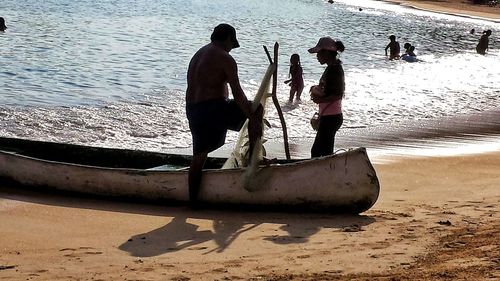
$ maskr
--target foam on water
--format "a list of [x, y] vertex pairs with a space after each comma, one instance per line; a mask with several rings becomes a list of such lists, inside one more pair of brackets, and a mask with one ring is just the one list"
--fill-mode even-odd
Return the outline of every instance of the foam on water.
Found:
[[[105, 146], [157, 150], [190, 148], [191, 138], [184, 111], [184, 94], [186, 69], [192, 54], [207, 41], [213, 26], [223, 21], [236, 26], [241, 47], [231, 52], [239, 64], [239, 73], [243, 89], [252, 98], [269, 63], [261, 45], [266, 44], [270, 49], [275, 41], [280, 42], [278, 97], [284, 103], [288, 98], [289, 87], [282, 82], [288, 77], [289, 56], [299, 52], [304, 70], [305, 87], [302, 103], [283, 108], [291, 141], [311, 140], [316, 133], [310, 129], [309, 119], [318, 107], [309, 100], [307, 90], [316, 83], [324, 69], [306, 49], [315, 45], [319, 37], [327, 35], [343, 40], [347, 50], [341, 56], [346, 74], [345, 117], [343, 133], [350, 135], [362, 129], [390, 126], [410, 120], [438, 120], [449, 117], [476, 114], [497, 108], [500, 101], [500, 50], [500, 24], [481, 20], [430, 13], [375, 1], [338, 1], [333, 5], [320, 1], [304, 0], [284, 1], [233, 1], [225, 0], [203, 1], [143, 1], [121, 0], [112, 2], [56, 0], [45, 1], [3, 0], [2, 14], [7, 20], [8, 31], [0, 34], [0, 135]], [[387, 61], [383, 50], [390, 34], [397, 34], [401, 44], [408, 41], [416, 46], [419, 62]], [[266, 117], [273, 127], [266, 130], [266, 138], [279, 141], [282, 136], [280, 121], [274, 108], [270, 107]], [[488, 56], [477, 55], [474, 50], [481, 30], [493, 29]], [[227, 139], [231, 143], [238, 135], [231, 132]], [[473, 35], [468, 32], [473, 27], [479, 32]], [[343, 147], [341, 136], [339, 146]]]

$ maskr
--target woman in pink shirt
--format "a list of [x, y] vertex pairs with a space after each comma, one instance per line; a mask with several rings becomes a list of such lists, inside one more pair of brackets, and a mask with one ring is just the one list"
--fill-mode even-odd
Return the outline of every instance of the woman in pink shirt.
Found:
[[341, 41], [336, 41], [329, 37], [321, 37], [316, 46], [308, 50], [311, 53], [317, 53], [317, 58], [320, 64], [327, 66], [320, 80], [319, 85], [311, 87], [311, 97], [313, 101], [319, 105], [319, 113], [320, 117], [319, 126], [311, 152], [311, 157], [319, 157], [333, 154], [334, 148], [335, 135], [343, 123], [342, 106], [342, 100], [344, 96], [345, 84], [344, 73], [341, 62], [337, 57], [339, 52], [343, 52], [345, 48]]

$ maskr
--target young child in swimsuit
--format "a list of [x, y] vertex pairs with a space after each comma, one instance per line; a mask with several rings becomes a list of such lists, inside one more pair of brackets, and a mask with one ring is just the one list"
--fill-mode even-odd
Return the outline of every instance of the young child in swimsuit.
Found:
[[289, 76], [291, 79], [284, 81], [287, 85], [289, 82], [291, 87], [290, 90], [289, 98], [288, 102], [292, 104], [294, 96], [295, 96], [297, 102], [301, 102], [301, 96], [304, 86], [303, 76], [303, 72], [300, 61], [300, 57], [297, 53], [290, 56], [290, 63]]

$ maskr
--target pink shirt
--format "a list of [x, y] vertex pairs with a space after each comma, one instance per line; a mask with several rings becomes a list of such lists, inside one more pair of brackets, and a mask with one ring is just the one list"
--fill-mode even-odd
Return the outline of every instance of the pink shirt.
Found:
[[342, 99], [338, 99], [338, 100], [332, 102], [326, 103], [320, 103], [319, 106], [319, 114], [320, 116], [333, 115], [337, 115], [342, 113]]

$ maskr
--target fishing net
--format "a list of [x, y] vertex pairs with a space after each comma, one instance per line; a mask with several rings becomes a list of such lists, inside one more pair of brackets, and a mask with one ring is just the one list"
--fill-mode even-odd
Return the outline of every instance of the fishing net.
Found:
[[[230, 156], [225, 163], [222, 168], [225, 169], [248, 167], [247, 173], [254, 173], [258, 165], [264, 157], [263, 138], [261, 137], [257, 139], [253, 153], [249, 156], [249, 144], [250, 144], [248, 132], [248, 119], [240, 130], [238, 139]], [[259, 103], [263, 106], [265, 114], [267, 99], [269, 96], [269, 87], [271, 83], [271, 78], [275, 69], [275, 64], [270, 64], [265, 74], [258, 91], [254, 99], [253, 110], [257, 109]], [[263, 118], [263, 123], [266, 121]], [[263, 129], [266, 126], [262, 125]]]

